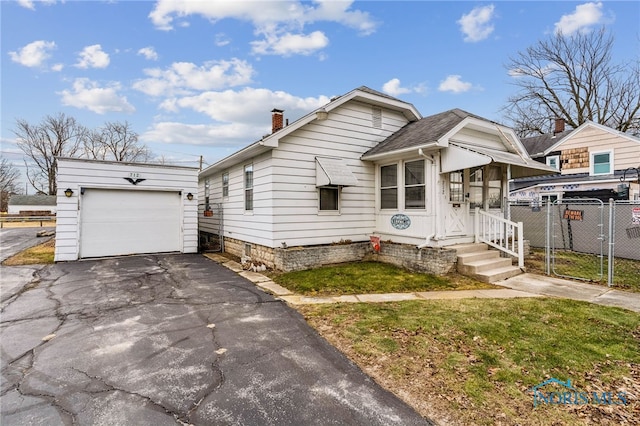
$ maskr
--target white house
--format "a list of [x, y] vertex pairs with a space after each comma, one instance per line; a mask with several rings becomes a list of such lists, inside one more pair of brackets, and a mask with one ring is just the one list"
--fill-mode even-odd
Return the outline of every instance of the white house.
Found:
[[168, 252], [197, 253], [197, 168], [64, 158], [58, 158], [57, 192], [57, 212], [55, 261], [68, 261], [85, 258], [146, 253]]
[[617, 131], [609, 127], [589, 121], [572, 130], [564, 130], [563, 120], [558, 119], [555, 133], [528, 138], [521, 140], [531, 157], [556, 169], [556, 174], [552, 175], [514, 179], [510, 187], [510, 201], [529, 201], [552, 200], [577, 197], [598, 198], [605, 201], [611, 198], [625, 200], [640, 200], [640, 138]]
[[14, 195], [16, 194], [10, 196], [8, 203], [8, 214], [25, 215], [41, 215], [56, 214], [56, 197], [47, 195]]
[[[273, 133], [204, 169], [199, 176], [199, 228], [202, 239], [215, 238], [217, 233], [222, 232], [225, 250], [239, 256], [246, 256], [285, 270], [348, 259], [345, 246], [354, 246], [357, 253], [374, 235], [385, 245], [407, 246], [420, 257], [425, 269], [437, 269], [439, 248], [475, 240], [474, 219], [475, 207], [502, 215], [507, 192], [507, 181], [511, 178], [551, 172], [552, 168], [531, 160], [511, 129], [461, 110], [453, 110], [425, 118], [410, 104], [365, 87], [360, 87], [332, 101], [289, 125], [283, 126], [282, 110], [272, 111]], [[322, 252], [302, 251], [300, 247], [322, 248]], [[431, 249], [429, 256], [421, 255], [421, 249]]]

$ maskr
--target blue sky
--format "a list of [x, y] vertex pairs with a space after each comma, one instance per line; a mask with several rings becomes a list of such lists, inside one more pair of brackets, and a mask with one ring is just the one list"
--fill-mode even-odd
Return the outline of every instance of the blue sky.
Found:
[[640, 2], [504, 1], [485, 2], [389, 1], [155, 1], [1, 1], [1, 127], [2, 155], [24, 171], [22, 155], [13, 142], [16, 118], [37, 124], [47, 115], [65, 113], [91, 129], [110, 121], [128, 121], [153, 152], [169, 163], [197, 166], [201, 154], [207, 166], [270, 132], [272, 108], [283, 109], [290, 122], [327, 102], [330, 98], [364, 85], [413, 103], [424, 117], [456, 107], [501, 122], [501, 109], [515, 89], [505, 65], [510, 57], [559, 30], [566, 34], [605, 27], [615, 38], [614, 60], [632, 60], [640, 53]]

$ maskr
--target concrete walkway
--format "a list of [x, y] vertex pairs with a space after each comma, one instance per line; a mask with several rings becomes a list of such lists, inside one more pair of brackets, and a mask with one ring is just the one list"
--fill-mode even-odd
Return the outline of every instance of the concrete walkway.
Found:
[[243, 270], [242, 266], [238, 263], [218, 254], [204, 254], [209, 258], [238, 273], [261, 288], [292, 305], [332, 303], [359, 303], [366, 302], [370, 303], [415, 300], [459, 299], [472, 298], [508, 298], [531, 297], [554, 297], [571, 299], [603, 305], [623, 308], [640, 313], [640, 293], [635, 293], [618, 290], [604, 286], [594, 285], [535, 274], [526, 273], [494, 284], [504, 287], [500, 289], [490, 289], [418, 292], [404, 293], [372, 294], [349, 295], [322, 297], [313, 297], [294, 294], [290, 291], [274, 282], [269, 278], [259, 273]]

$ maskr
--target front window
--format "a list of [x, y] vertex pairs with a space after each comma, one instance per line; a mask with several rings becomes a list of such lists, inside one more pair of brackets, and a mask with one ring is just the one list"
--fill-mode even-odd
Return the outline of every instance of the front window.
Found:
[[339, 187], [320, 187], [319, 190], [319, 205], [320, 211], [338, 211], [339, 205]]
[[404, 171], [405, 177], [405, 209], [421, 209], [425, 208], [425, 203], [426, 199], [425, 194], [425, 173], [424, 160], [406, 162]]
[[455, 171], [450, 173], [449, 178], [449, 194], [450, 202], [457, 203], [464, 203], [464, 190], [463, 171]]
[[226, 172], [222, 174], [222, 196], [224, 197], [228, 197], [229, 195], [229, 174], [230, 173]]
[[612, 164], [612, 154], [611, 150], [606, 152], [597, 152], [591, 153], [591, 174], [594, 175], [611, 174], [613, 169]]
[[245, 210], [249, 211], [253, 211], [253, 164], [244, 166], [244, 178], [245, 206]]
[[384, 166], [380, 167], [381, 190], [380, 191], [381, 209], [397, 209], [398, 200], [397, 175], [397, 164]]

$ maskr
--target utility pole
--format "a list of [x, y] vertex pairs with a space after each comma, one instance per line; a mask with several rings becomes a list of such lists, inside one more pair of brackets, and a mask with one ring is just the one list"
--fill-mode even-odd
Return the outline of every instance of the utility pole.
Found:
[[203, 156], [201, 155], [200, 154], [199, 166], [199, 170], [202, 171], [203, 160]]

